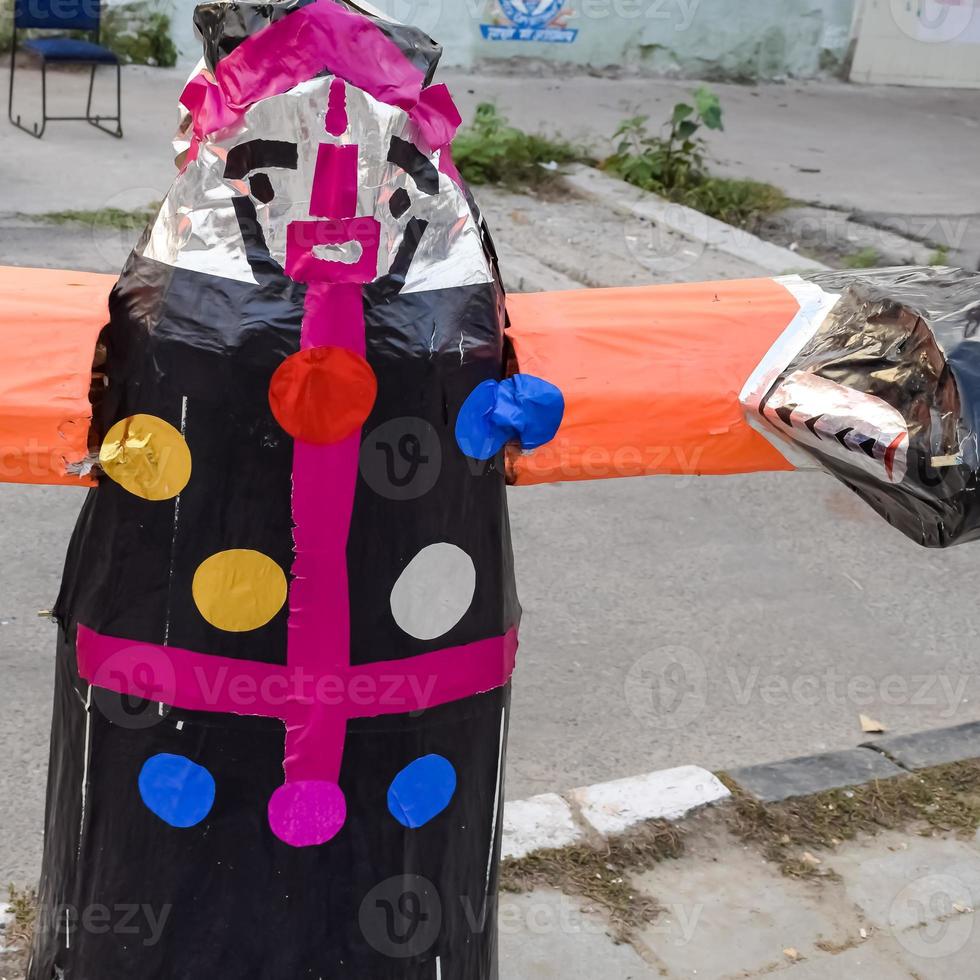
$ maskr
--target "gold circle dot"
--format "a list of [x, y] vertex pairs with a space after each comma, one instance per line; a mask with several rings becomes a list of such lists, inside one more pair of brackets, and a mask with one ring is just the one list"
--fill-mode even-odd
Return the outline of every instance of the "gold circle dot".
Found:
[[177, 496], [188, 483], [191, 473], [191, 454], [183, 437], [177, 429], [159, 417], [143, 414], [137, 414], [121, 420], [111, 427], [104, 440], [100, 452], [100, 461], [103, 471], [113, 480], [134, 495], [153, 501], [170, 499]]
[[200, 564], [195, 573], [192, 586], [194, 600], [202, 616], [215, 627], [229, 632], [244, 632], [264, 626], [276, 615], [286, 600], [288, 588], [285, 574], [277, 563], [261, 552], [245, 549], [231, 549], [214, 554]]

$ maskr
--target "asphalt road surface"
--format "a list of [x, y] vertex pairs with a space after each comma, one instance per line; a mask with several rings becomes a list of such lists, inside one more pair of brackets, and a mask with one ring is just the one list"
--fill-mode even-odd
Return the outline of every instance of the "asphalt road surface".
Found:
[[[976, 599], [980, 586], [976, 545], [935, 552], [920, 549], [877, 518], [846, 490], [820, 474], [798, 473], [724, 478], [666, 477], [512, 489], [510, 495], [519, 585], [525, 611], [512, 719], [508, 796], [514, 798], [689, 762], [721, 768], [854, 745], [863, 739], [857, 719], [865, 712], [898, 733], [980, 719]], [[5, 557], [0, 592], [0, 880], [31, 880], [39, 858], [55, 627], [36, 613], [53, 605], [70, 528], [84, 492], [68, 489], [2, 486], [0, 490], [0, 542]]]
[[[815, 472], [720, 478], [666, 477], [511, 489], [510, 495], [518, 580], [525, 611], [514, 699], [507, 794], [511, 799], [691, 762], [718, 769], [855, 745], [864, 739], [858, 717], [866, 713], [898, 733], [980, 719], [980, 655], [975, 608], [980, 585], [980, 544], [932, 553], [907, 541], [829, 477]], [[37, 614], [53, 604], [70, 530], [83, 496], [79, 490], [0, 486], [0, 546], [5, 559], [0, 579], [0, 879], [29, 882], [39, 865], [55, 627]], [[64, 255], [82, 254], [66, 228], [25, 229], [0, 244], [0, 260], [58, 264]], [[95, 265], [109, 265], [109, 247]]]

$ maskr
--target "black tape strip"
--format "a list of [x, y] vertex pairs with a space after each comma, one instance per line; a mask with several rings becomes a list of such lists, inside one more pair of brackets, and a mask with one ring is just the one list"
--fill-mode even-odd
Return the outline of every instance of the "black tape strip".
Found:
[[387, 160], [401, 167], [411, 176], [419, 190], [430, 195], [436, 195], [439, 190], [439, 172], [429, 159], [416, 147], [411, 143], [396, 137], [391, 137]]
[[253, 139], [241, 143], [229, 149], [223, 176], [227, 179], [241, 179], [253, 171], [265, 168], [296, 169], [298, 165], [298, 148], [295, 142], [258, 139]]
[[422, 238], [428, 226], [428, 221], [412, 217], [406, 226], [403, 237], [392, 263], [388, 274], [365, 286], [365, 294], [371, 304], [387, 302], [399, 293], [405, 284], [405, 280]]

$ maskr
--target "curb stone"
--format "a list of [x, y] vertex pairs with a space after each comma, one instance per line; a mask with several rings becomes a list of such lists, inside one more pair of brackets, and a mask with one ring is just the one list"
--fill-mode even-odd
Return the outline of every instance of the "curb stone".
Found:
[[883, 754], [906, 770], [916, 770], [958, 761], [963, 759], [980, 757], [980, 721], [904, 736], [887, 736], [863, 744], [861, 748], [870, 749]]
[[749, 262], [774, 275], [781, 275], [792, 272], [828, 271], [829, 266], [762, 239], [743, 229], [736, 228], [693, 209], [669, 201], [588, 166], [579, 164], [571, 166], [561, 179], [567, 187], [617, 212], [651, 222], [697, 243], [740, 260]]
[[779, 802], [794, 797], [805, 796], [844, 786], [863, 784], [875, 779], [886, 779], [905, 774], [906, 770], [896, 765], [884, 755], [865, 748], [856, 748], [842, 751], [794, 758], [779, 762], [729, 770], [730, 777], [741, 787], [763, 802]]
[[730, 792], [713, 773], [700, 767], [688, 765], [580, 788], [571, 791], [564, 797], [551, 793], [505, 804], [502, 853], [503, 859], [517, 859], [538, 850], [567, 846], [585, 841], [589, 835], [609, 836], [622, 833], [635, 825], [654, 819], [676, 820], [694, 810], [730, 796]]
[[[550, 793], [504, 804], [502, 859], [519, 859], [535, 851], [569, 846], [591, 838], [617, 835], [644, 821], [656, 819], [677, 820], [693, 811], [730, 798], [731, 794], [717, 776], [702, 767], [688, 765], [574, 789], [563, 795]], [[904, 775], [932, 766], [980, 758], [980, 721], [952, 727], [878, 739], [849, 750], [816, 754], [768, 764], [729, 770], [729, 775], [738, 785], [762, 802], [775, 802]]]
[[9, 903], [0, 903], [0, 955], [9, 951], [4, 942], [6, 929], [12, 920], [12, 916]]
[[604, 836], [621, 834], [637, 824], [653, 819], [676, 820], [693, 810], [729, 797], [731, 793], [714, 774], [700, 767], [689, 765], [573, 790], [569, 796], [579, 807], [582, 817], [595, 831]]
[[566, 800], [554, 793], [547, 793], [525, 800], [505, 803], [503, 826], [503, 857], [512, 859], [521, 858], [536, 850], [566, 847], [581, 841], [585, 835], [581, 828], [575, 822], [571, 807]]

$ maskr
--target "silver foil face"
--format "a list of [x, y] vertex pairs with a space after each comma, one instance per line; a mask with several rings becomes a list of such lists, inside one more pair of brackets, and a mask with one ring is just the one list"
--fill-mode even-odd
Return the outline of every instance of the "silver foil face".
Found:
[[[407, 293], [491, 282], [493, 277], [479, 228], [462, 191], [452, 178], [439, 170], [441, 150], [429, 155], [428, 182], [418, 181], [401, 166], [387, 160], [393, 137], [412, 144], [413, 125], [405, 111], [377, 100], [346, 82], [347, 130], [338, 137], [327, 132], [325, 123], [332, 75], [305, 81], [283, 94], [257, 102], [248, 109], [240, 121], [205, 138], [195, 159], [178, 175], [159, 212], [139, 254], [174, 267], [255, 284], [235, 206], [235, 198], [250, 198], [270, 255], [282, 266], [285, 260], [287, 226], [294, 221], [310, 221], [310, 198], [319, 145], [325, 143], [358, 145], [357, 216], [375, 217], [381, 228], [377, 276], [387, 275], [412, 218], [427, 222], [401, 291]], [[241, 178], [225, 175], [230, 151], [248, 141], [275, 141], [295, 146], [296, 167], [259, 165]], [[266, 174], [273, 194], [257, 192], [250, 179], [257, 173]], [[190, 145], [184, 134], [190, 120], [187, 116], [174, 144], [179, 153]], [[329, 255], [341, 261], [356, 261], [356, 252]], [[390, 202], [397, 192], [402, 192], [394, 212]], [[439, 181], [435, 194], [432, 179]]]

